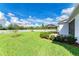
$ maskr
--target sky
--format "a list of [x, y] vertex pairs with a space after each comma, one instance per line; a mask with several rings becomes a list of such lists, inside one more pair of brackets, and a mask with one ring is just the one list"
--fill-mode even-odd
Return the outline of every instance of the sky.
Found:
[[6, 21], [5, 25], [7, 26], [11, 23], [19, 23], [23, 25], [32, 26], [38, 26], [42, 24], [57, 24], [58, 21], [63, 20], [68, 18], [74, 9], [75, 7], [74, 8], [75, 4], [69, 3], [0, 3], [0, 21], [1, 19], [0, 23], [3, 19], [4, 20]]

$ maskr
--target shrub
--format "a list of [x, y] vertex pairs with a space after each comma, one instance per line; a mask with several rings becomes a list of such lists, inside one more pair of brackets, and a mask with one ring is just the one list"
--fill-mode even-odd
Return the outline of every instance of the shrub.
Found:
[[70, 36], [67, 36], [67, 42], [71, 44], [74, 44], [77, 39], [73, 36], [72, 35], [68, 35]]
[[66, 36], [60, 35], [56, 37], [55, 37], [54, 41], [65, 42], [65, 43], [74, 44], [77, 39], [73, 36], [71, 35]]
[[40, 35], [41, 38], [49, 39], [49, 34], [50, 36], [51, 32], [41, 32]]
[[49, 38], [50, 40], [54, 40], [55, 38], [55, 36], [51, 34], [50, 33]]
[[58, 34], [57, 38], [56, 36], [54, 40], [56, 41], [63, 42], [64, 40], [64, 36], [62, 35], [59, 36]]

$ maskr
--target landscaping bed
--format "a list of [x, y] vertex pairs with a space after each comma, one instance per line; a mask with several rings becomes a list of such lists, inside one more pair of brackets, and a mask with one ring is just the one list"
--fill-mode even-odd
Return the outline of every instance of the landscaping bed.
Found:
[[78, 45], [76, 42], [77, 39], [72, 35], [65, 36], [63, 35], [56, 35], [58, 36], [53, 35], [53, 32], [41, 32], [40, 35], [41, 38], [44, 38], [48, 40], [51, 40], [52, 42], [57, 41], [57, 42], [69, 44], [74, 46], [79, 47], [79, 43]]

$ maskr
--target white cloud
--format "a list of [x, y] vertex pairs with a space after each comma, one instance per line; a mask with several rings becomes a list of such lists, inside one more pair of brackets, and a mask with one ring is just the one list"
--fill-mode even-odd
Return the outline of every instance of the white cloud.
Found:
[[14, 16], [16, 15], [12, 13], [8, 13], [8, 15], [10, 18], [10, 22], [12, 23], [16, 23], [20, 22], [18, 17]]
[[30, 16], [26, 19], [20, 19], [21, 22], [26, 24], [26, 26], [40, 26], [42, 24], [55, 24], [57, 22], [54, 22], [52, 18], [49, 17], [47, 18], [42, 19], [34, 18], [31, 16]]
[[[16, 17], [15, 14], [11, 13], [6, 14], [8, 15], [9, 18], [10, 16], [10, 22], [7, 20], [6, 20], [4, 25], [6, 26], [6, 27], [12, 23], [15, 23], [19, 25], [30, 26], [40, 26], [42, 24], [54, 24], [56, 22], [53, 22], [53, 19], [49, 17], [43, 19], [39, 19], [35, 17], [30, 16], [26, 19], [19, 19], [19, 17]], [[0, 12], [0, 16], [3, 17], [0, 19], [4, 19], [5, 18], [4, 13]]]
[[29, 24], [31, 25], [27, 24], [26, 26], [28, 27], [33, 26], [34, 27], [39, 26], [40, 28], [41, 25], [37, 23], [35, 24]]
[[58, 20], [56, 21], [61, 21], [69, 18], [69, 16], [67, 15], [62, 15], [56, 18]]
[[24, 19], [20, 19], [20, 22], [25, 23], [27, 26], [27, 24], [30, 25], [32, 23]]
[[[41, 19], [34, 17], [30, 16], [26, 19], [19, 19], [19, 17], [16, 17], [15, 14], [11, 13], [5, 14], [2, 12], [0, 12], [0, 21], [1, 19], [0, 24], [1, 22], [4, 27], [8, 27], [11, 23], [15, 23], [19, 25], [28, 26], [40, 26], [42, 24], [54, 24], [56, 22], [53, 22], [53, 18], [48, 17], [43, 19]], [[6, 14], [9, 18], [10, 16], [10, 23], [5, 16]]]
[[16, 16], [12, 13], [8, 13], [8, 16], [12, 17]]
[[0, 25], [4, 26], [2, 27], [7, 27], [5, 26], [6, 24], [7, 18], [6, 18], [4, 13], [0, 11]]
[[18, 17], [11, 17], [10, 21], [12, 22], [10, 23], [16, 23], [20, 20], [19, 19]]
[[29, 16], [29, 18], [32, 18], [32, 16]]
[[73, 11], [75, 7], [70, 7], [72, 8], [67, 8], [62, 10], [61, 14], [66, 14], [70, 15]]
[[4, 20], [5, 18], [4, 13], [0, 11], [0, 20]]
[[53, 21], [53, 18], [49, 18], [49, 17], [44, 20], [48, 21]]
[[62, 9], [61, 14], [61, 16], [57, 17], [56, 18], [57, 21], [60, 21], [68, 19], [71, 14], [73, 11], [75, 7], [71, 7], [71, 8]]
[[36, 23], [40, 24], [38, 23], [43, 24], [43, 23], [46, 24], [51, 24], [52, 23], [53, 25], [54, 20], [53, 22], [53, 18], [48, 17], [48, 18], [41, 19], [30, 17], [32, 18], [28, 18], [25, 20], [32, 23], [30, 24], [35, 23], [36, 25]]
[[6, 21], [4, 26], [7, 27], [11, 24], [9, 21]]

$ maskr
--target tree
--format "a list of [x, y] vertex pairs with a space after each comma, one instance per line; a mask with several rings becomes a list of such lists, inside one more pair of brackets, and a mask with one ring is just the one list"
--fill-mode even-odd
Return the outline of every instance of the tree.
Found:
[[0, 23], [0, 30], [3, 29], [2, 25]]
[[16, 24], [10, 24], [8, 27], [8, 29], [12, 30], [21, 29], [19, 28], [21, 27]]
[[9, 31], [10, 30], [14, 29], [12, 24], [11, 23], [8, 27]]

